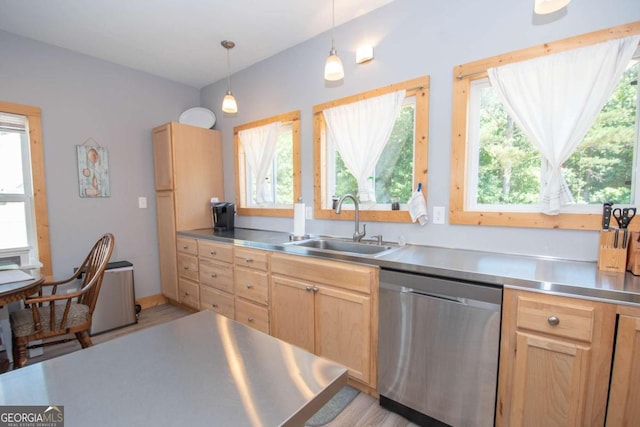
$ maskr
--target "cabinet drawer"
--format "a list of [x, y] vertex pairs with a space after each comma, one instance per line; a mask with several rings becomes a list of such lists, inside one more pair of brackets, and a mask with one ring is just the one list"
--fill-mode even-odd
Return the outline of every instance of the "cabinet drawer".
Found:
[[239, 247], [234, 248], [234, 261], [235, 265], [241, 266], [254, 269], [266, 271], [268, 268], [268, 261], [269, 257], [267, 252], [247, 248]]
[[209, 309], [234, 320], [235, 315], [234, 300], [234, 296], [205, 286], [200, 286], [200, 309], [202, 310]]
[[269, 332], [269, 314], [267, 308], [253, 303], [236, 298], [235, 303], [235, 320], [246, 325], [254, 328], [268, 334]]
[[201, 258], [205, 258], [223, 262], [232, 263], [233, 261], [233, 246], [229, 244], [214, 242], [203, 240], [198, 240], [197, 243], [198, 249], [198, 253]]
[[234, 272], [234, 289], [235, 295], [254, 301], [261, 304], [268, 305], [269, 299], [268, 285], [269, 281], [267, 273], [258, 271], [254, 271], [244, 268], [236, 268]]
[[198, 260], [196, 256], [183, 253], [177, 253], [178, 274], [180, 277], [184, 277], [198, 282]]
[[587, 342], [591, 342], [593, 337], [593, 325], [595, 313], [595, 307], [584, 304], [560, 297], [541, 295], [533, 297], [519, 296], [517, 306], [517, 328], [535, 331], [555, 336], [573, 339]]
[[370, 267], [352, 263], [339, 262], [301, 256], [274, 253], [271, 257], [271, 273], [276, 274], [290, 276], [295, 278], [360, 292], [369, 294], [371, 291], [372, 284], [377, 276], [377, 269], [374, 267]]
[[199, 310], [199, 287], [197, 283], [190, 281], [186, 279], [181, 278], [178, 280], [179, 296], [179, 302], [183, 304], [194, 308]]
[[187, 253], [194, 255], [198, 255], [197, 243], [196, 239], [190, 238], [181, 237], [177, 237], [177, 251]]
[[199, 277], [200, 283], [209, 286], [216, 288], [229, 293], [233, 293], [234, 289], [233, 274], [233, 266], [229, 264], [212, 261], [204, 258], [199, 258]]

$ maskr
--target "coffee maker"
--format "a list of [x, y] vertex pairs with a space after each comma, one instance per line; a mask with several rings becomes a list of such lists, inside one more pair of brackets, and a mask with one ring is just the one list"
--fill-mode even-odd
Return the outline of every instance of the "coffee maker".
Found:
[[225, 231], [234, 229], [234, 225], [235, 205], [229, 202], [219, 202], [211, 204], [212, 214], [212, 219], [214, 231]]

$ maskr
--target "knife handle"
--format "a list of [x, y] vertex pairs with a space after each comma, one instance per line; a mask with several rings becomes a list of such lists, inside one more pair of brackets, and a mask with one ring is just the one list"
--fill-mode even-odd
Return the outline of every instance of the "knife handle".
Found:
[[611, 218], [612, 210], [612, 204], [610, 203], [604, 203], [603, 208], [602, 229], [604, 230], [608, 230], [609, 228]]

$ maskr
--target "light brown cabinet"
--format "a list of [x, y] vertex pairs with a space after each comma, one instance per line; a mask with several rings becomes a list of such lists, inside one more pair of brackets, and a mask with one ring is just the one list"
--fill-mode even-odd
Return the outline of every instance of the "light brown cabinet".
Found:
[[616, 305], [551, 295], [505, 289], [504, 296], [496, 425], [513, 427], [538, 425], [553, 426], [603, 426], [605, 421], [616, 317]]
[[208, 309], [230, 318], [235, 318], [234, 288], [233, 275], [233, 245], [199, 239], [197, 241], [198, 248], [200, 295], [200, 310]]
[[179, 237], [177, 239], [177, 259], [178, 281], [178, 300], [183, 304], [198, 309], [200, 304], [199, 299], [198, 271], [197, 244], [196, 240]]
[[220, 132], [172, 122], [153, 129], [153, 149], [158, 235], [161, 286], [163, 295], [170, 299], [179, 301], [179, 287], [176, 251], [177, 246], [176, 231], [211, 227], [210, 199], [215, 196], [224, 201], [221, 139]]
[[273, 336], [344, 365], [348, 368], [350, 377], [373, 389], [376, 387], [377, 331], [377, 268], [367, 266], [274, 253], [271, 258], [271, 332]]
[[636, 309], [632, 310], [626, 307], [619, 307], [619, 315], [613, 367], [611, 379], [611, 385], [607, 415], [606, 427], [629, 426], [640, 426], [640, 310]]
[[269, 306], [270, 302], [269, 291], [269, 253], [261, 250], [241, 247], [235, 247], [233, 252], [234, 268], [235, 320], [266, 333], [270, 332]]

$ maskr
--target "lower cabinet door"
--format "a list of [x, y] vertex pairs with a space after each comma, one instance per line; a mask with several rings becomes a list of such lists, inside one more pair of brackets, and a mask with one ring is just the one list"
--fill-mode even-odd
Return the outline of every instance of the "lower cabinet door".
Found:
[[315, 353], [346, 366], [351, 376], [375, 388], [376, 383], [371, 371], [371, 359], [372, 355], [371, 342], [371, 297], [352, 292], [318, 286], [315, 295]]
[[619, 318], [611, 385], [606, 427], [623, 426], [640, 426], [640, 397], [638, 391], [640, 387], [640, 318], [621, 314]]
[[314, 287], [307, 283], [272, 275], [272, 297], [271, 301], [272, 323], [272, 335], [284, 341], [304, 349], [312, 353], [315, 353], [314, 326]]
[[510, 427], [538, 425], [544, 416], [544, 425], [555, 426], [583, 426], [586, 387], [589, 376], [590, 348], [580, 345], [525, 333], [516, 333], [517, 349], [514, 366], [512, 396], [513, 408], [519, 408], [512, 411]]

